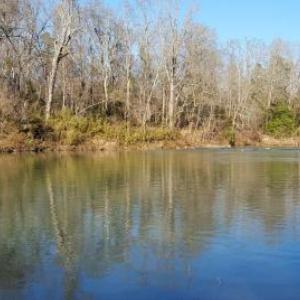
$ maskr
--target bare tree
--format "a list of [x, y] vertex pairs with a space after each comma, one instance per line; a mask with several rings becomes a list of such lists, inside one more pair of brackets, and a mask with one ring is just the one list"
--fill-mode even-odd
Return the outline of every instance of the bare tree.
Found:
[[53, 95], [59, 66], [61, 60], [69, 54], [68, 47], [75, 29], [73, 28], [74, 20], [75, 0], [62, 0], [62, 2], [56, 7], [55, 12], [55, 36], [53, 48], [53, 54], [50, 73], [49, 75], [48, 90], [48, 96], [46, 104], [45, 112], [46, 120], [50, 117], [53, 99]]
[[29, 120], [28, 115], [43, 114], [47, 120], [52, 113], [66, 109], [75, 114], [101, 118], [113, 122], [124, 122], [145, 127], [150, 125], [195, 129], [202, 129], [202, 138], [211, 137], [230, 128], [234, 130], [264, 130], [267, 116], [277, 104], [283, 104], [298, 116], [300, 109], [299, 101], [300, 97], [300, 47], [278, 40], [269, 45], [256, 40], [236, 41], [220, 44], [214, 32], [200, 23], [198, 18], [193, 17], [195, 12], [186, 13], [186, 4], [179, 0], [156, 1], [148, 0], [123, 1], [123, 13], [96, 0], [83, 1], [67, 0], [57, 0], [53, 3], [41, 0], [1, 0], [0, 8], [0, 120], [10, 118], [23, 124]]

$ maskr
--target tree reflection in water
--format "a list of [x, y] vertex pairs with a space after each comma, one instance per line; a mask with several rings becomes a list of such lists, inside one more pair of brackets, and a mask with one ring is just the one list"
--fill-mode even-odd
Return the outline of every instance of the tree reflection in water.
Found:
[[[299, 240], [299, 162], [297, 153], [270, 152], [188, 151], [158, 151], [152, 152], [78, 155], [4, 156], [0, 157], [0, 295], [14, 297], [29, 297], [33, 292], [49, 297], [71, 299], [97, 295], [101, 291], [94, 287], [111, 278], [109, 282], [123, 282], [124, 287], [117, 286], [116, 293], [122, 290], [153, 287], [181, 291], [192, 289], [202, 281], [207, 285], [210, 279], [201, 261], [203, 256], [214, 257], [214, 252], [227, 246], [234, 247], [233, 239], [240, 245], [258, 243], [270, 248], [279, 245], [286, 239]], [[215, 277], [216, 287], [225, 279]], [[112, 292], [104, 289], [104, 296]], [[106, 282], [107, 289], [112, 287]]]

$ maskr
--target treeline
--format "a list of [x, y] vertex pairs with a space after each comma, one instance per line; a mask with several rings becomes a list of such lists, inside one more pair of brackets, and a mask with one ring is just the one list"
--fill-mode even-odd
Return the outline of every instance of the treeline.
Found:
[[0, 120], [13, 120], [24, 123], [33, 115], [43, 116], [45, 120], [66, 110], [78, 116], [89, 116], [114, 122], [124, 122], [137, 126], [158, 126], [195, 129], [202, 128], [208, 136], [224, 128], [235, 130], [263, 130], [276, 135], [287, 135], [295, 132], [298, 126], [300, 91], [300, 47], [278, 40], [269, 45], [257, 40], [231, 41], [221, 46], [213, 30], [201, 25], [196, 9], [190, 9], [178, 1], [125, 1], [117, 8], [113, 9], [96, 0], [78, 2], [74, 0], [60, 0], [50, 4], [44, 0], [0, 0]]

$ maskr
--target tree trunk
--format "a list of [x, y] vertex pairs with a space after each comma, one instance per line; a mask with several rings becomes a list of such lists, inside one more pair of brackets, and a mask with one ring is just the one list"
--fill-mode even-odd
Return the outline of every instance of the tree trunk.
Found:
[[162, 96], [162, 123], [165, 127], [166, 124], [165, 119], [166, 112], [165, 114], [166, 109], [165, 106], [166, 106], [165, 95], [165, 88], [163, 85]]
[[46, 120], [48, 120], [51, 114], [51, 112], [53, 97], [54, 89], [56, 81], [58, 66], [59, 62], [59, 58], [61, 50], [60, 48], [55, 55], [52, 62], [52, 66], [49, 78], [48, 95], [47, 103], [46, 104], [45, 114]]
[[105, 104], [105, 113], [107, 113], [108, 109], [109, 96], [108, 95], [108, 75], [105, 75], [104, 84], [105, 101], [104, 106]]
[[127, 122], [130, 118], [130, 114], [129, 116], [130, 110], [130, 90], [131, 84], [129, 76], [129, 72], [127, 69], [127, 77], [126, 94], [126, 100], [125, 115], [125, 119]]
[[174, 81], [175, 80], [171, 79], [170, 84], [170, 90], [169, 107], [169, 113], [168, 111], [169, 119], [169, 126], [172, 130], [174, 128], [174, 124], [175, 122], [174, 117], [175, 99], [175, 95], [174, 97], [175, 90]]

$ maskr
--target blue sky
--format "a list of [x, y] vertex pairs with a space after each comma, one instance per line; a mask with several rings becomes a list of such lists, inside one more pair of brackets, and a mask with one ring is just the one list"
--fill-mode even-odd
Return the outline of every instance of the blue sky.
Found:
[[294, 42], [300, 40], [300, 0], [199, 0], [200, 11], [199, 14], [199, 19], [208, 26], [215, 28], [218, 35], [221, 40], [226, 40], [232, 38], [237, 38], [241, 39], [249, 37], [253, 37], [264, 40], [268, 42], [275, 38], [280, 38]]
[[[300, 41], [300, 0], [185, 0], [184, 3], [196, 4], [199, 9], [199, 21], [208, 26], [216, 30], [217, 35], [221, 41], [225, 41], [229, 39], [234, 39], [257, 38], [269, 42], [276, 38], [281, 38], [293, 42]], [[115, 6], [119, 0], [106, 0], [107, 3]]]

